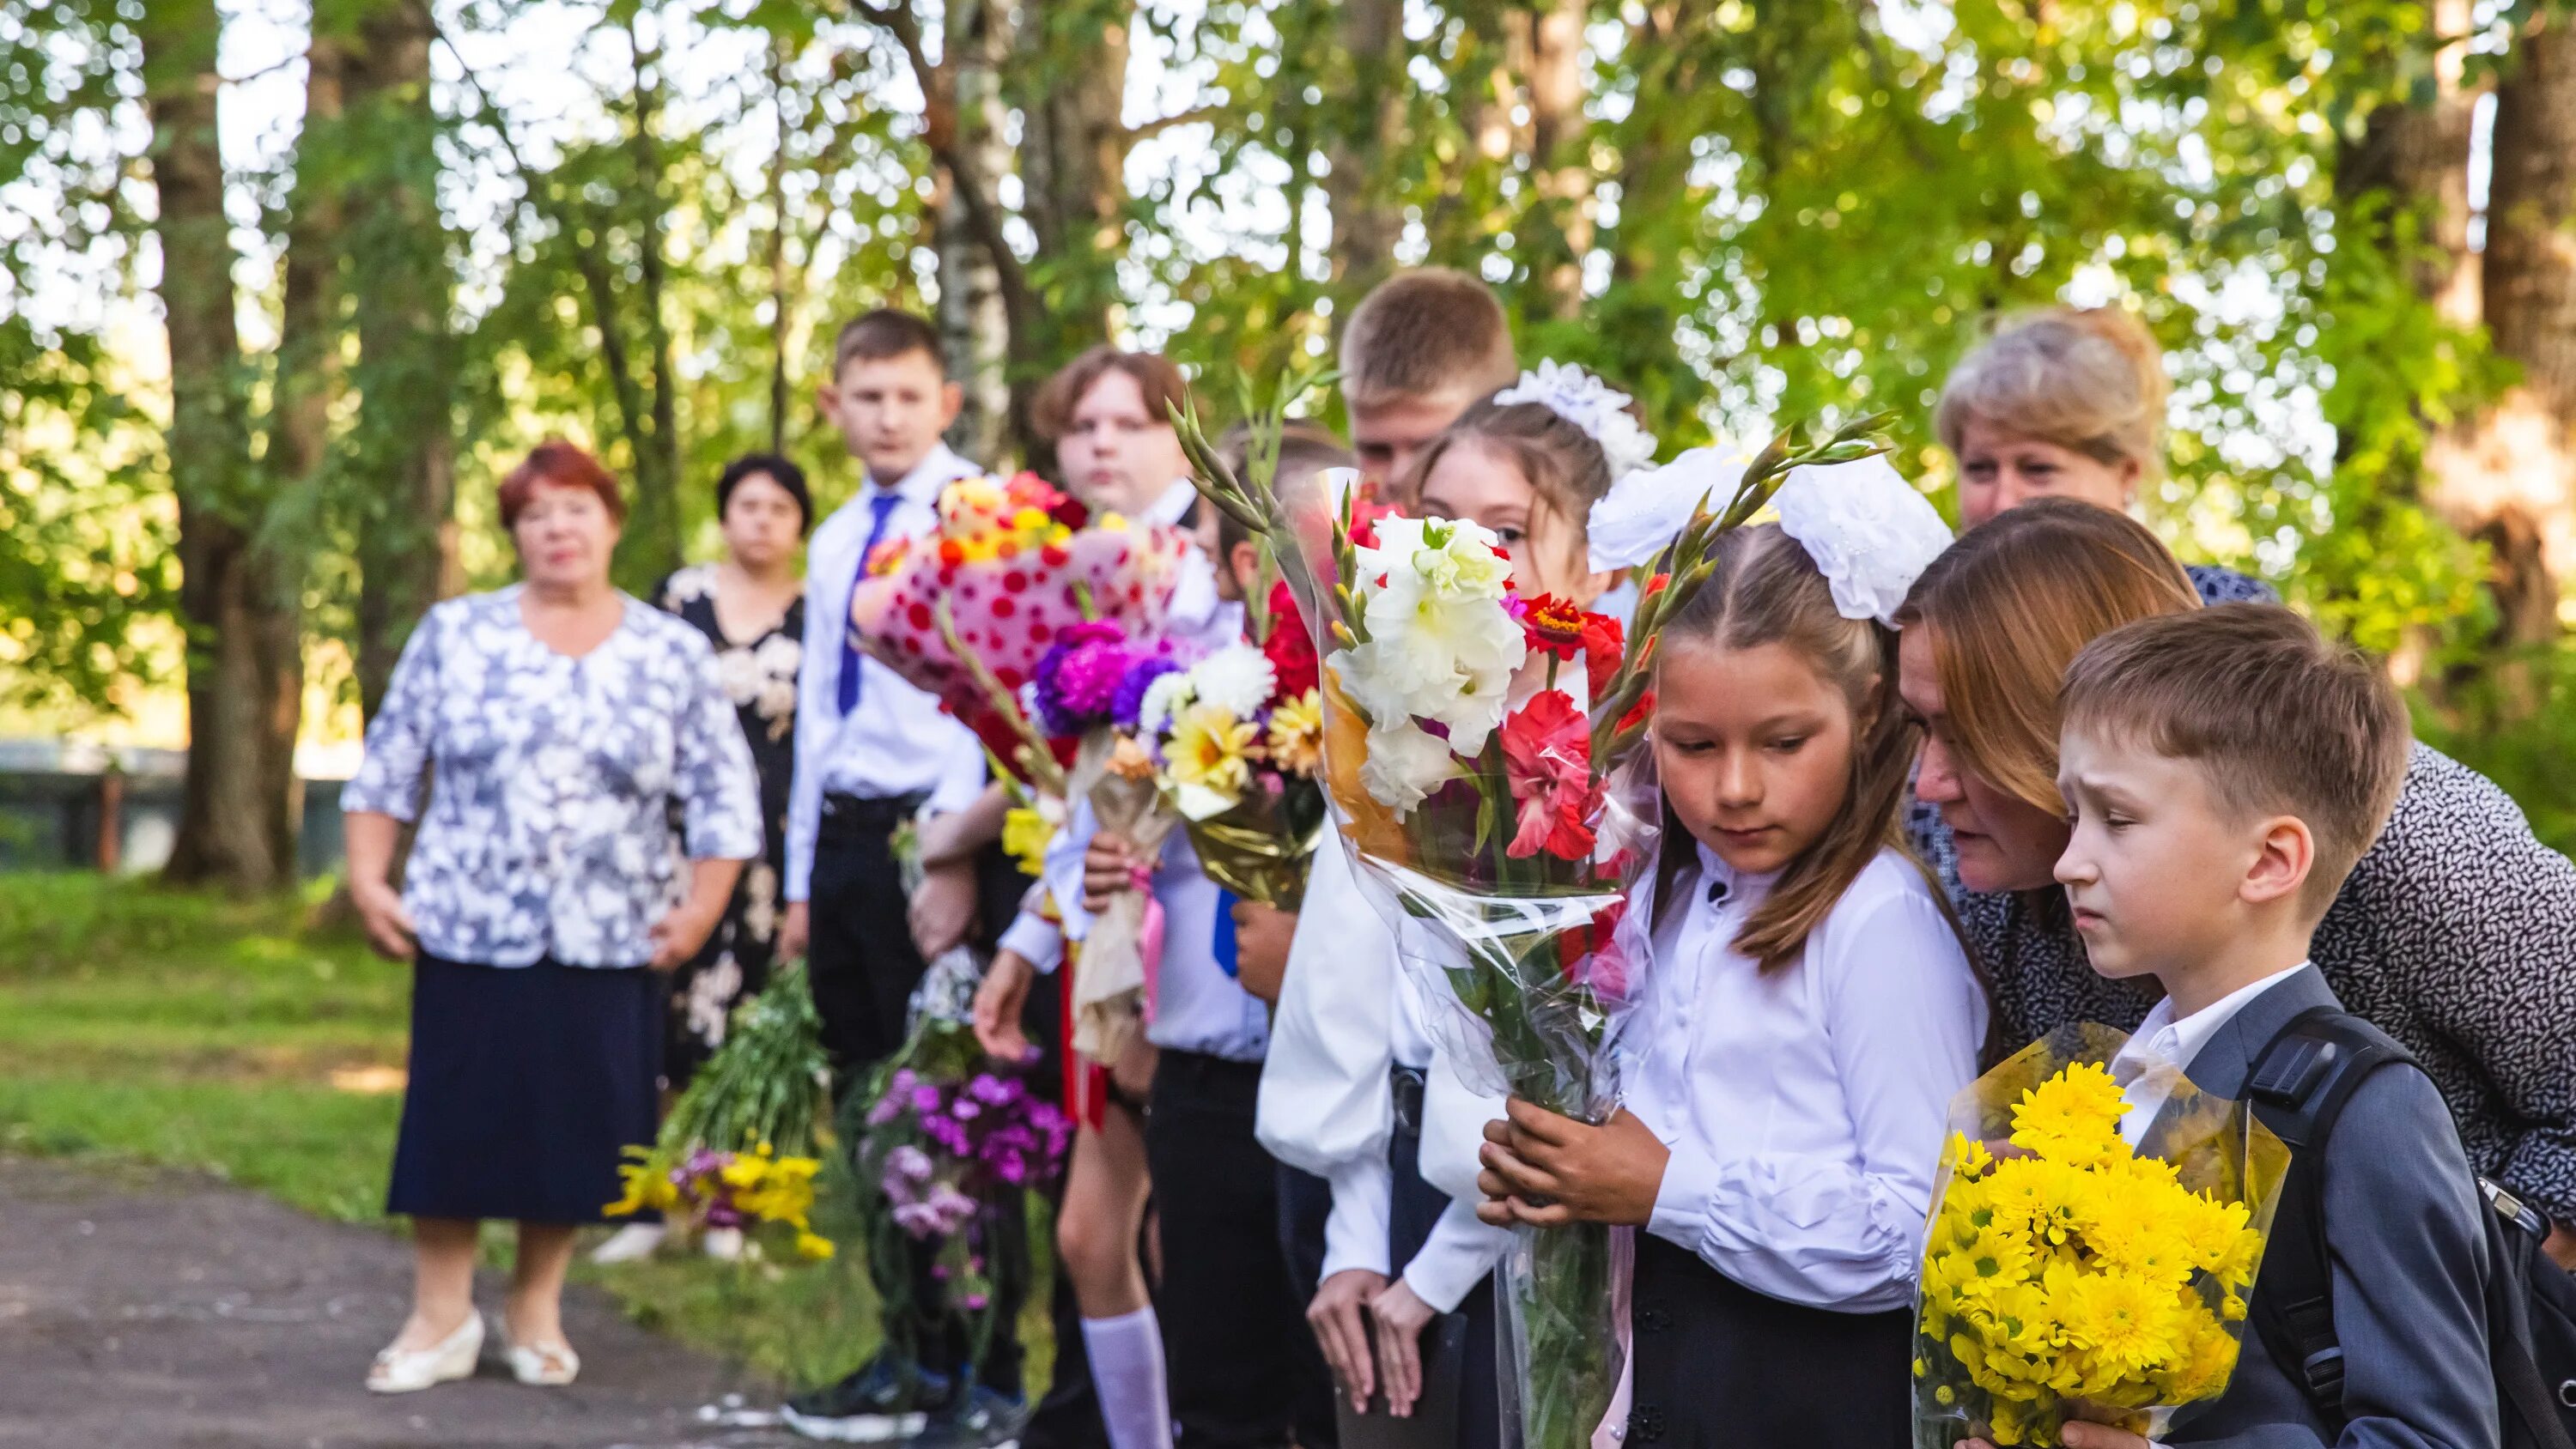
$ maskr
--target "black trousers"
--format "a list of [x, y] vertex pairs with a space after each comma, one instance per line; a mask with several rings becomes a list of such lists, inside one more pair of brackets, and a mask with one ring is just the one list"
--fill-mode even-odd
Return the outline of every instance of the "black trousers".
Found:
[[[1455, 1423], [1458, 1449], [1497, 1449], [1501, 1442], [1497, 1311], [1492, 1275], [1488, 1274], [1473, 1287], [1453, 1312], [1464, 1322]], [[1398, 1273], [1419, 1252], [1452, 1199], [1421, 1177], [1420, 1168], [1419, 1074], [1415, 1074], [1409, 1112], [1404, 1082], [1398, 1082], [1398, 1114], [1389, 1150], [1393, 1179], [1390, 1212], [1390, 1265]]]
[[1912, 1315], [1903, 1309], [1852, 1315], [1783, 1302], [1734, 1283], [1689, 1250], [1642, 1231], [1636, 1237], [1632, 1314], [1634, 1350], [1633, 1406], [1625, 1442], [1629, 1449], [1730, 1449], [1745, 1445], [1796, 1445], [1803, 1449], [1903, 1449], [1909, 1442]]
[[1253, 1133], [1260, 1066], [1167, 1048], [1162, 1052], [1151, 1090], [1146, 1145], [1160, 1228], [1163, 1274], [1158, 1304], [1173, 1418], [1180, 1442], [1194, 1449], [1269, 1449], [1279, 1445], [1324, 1446], [1336, 1442], [1329, 1373], [1304, 1318], [1280, 1244], [1277, 1175]]

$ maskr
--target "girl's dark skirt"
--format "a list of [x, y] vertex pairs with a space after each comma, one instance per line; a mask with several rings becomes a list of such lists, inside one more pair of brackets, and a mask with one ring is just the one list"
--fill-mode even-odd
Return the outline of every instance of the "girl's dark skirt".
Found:
[[1734, 1449], [1738, 1446], [1796, 1445], [1800, 1449], [1902, 1449], [1909, 1443], [1911, 1314], [1902, 1310], [1850, 1315], [1789, 1303], [1750, 1290], [1721, 1275], [1695, 1254], [1643, 1230], [1637, 1234], [1632, 1303], [1635, 1377], [1625, 1449]]
[[623, 1194], [618, 1169], [623, 1147], [654, 1140], [663, 1027], [663, 983], [645, 968], [570, 968], [547, 959], [523, 968], [450, 962], [423, 954], [415, 963], [408, 1083], [388, 1198], [388, 1212], [421, 1217], [583, 1223], [603, 1221], [605, 1207]]

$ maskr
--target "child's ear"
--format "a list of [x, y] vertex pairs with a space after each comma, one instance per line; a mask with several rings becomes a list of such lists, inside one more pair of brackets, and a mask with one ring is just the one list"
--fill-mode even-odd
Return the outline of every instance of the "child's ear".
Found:
[[2304, 886], [2314, 865], [2315, 844], [2312, 833], [2304, 821], [2292, 816], [2281, 816], [2265, 821], [2254, 858], [2240, 886], [2239, 896], [2249, 904], [2264, 905], [2296, 895]]

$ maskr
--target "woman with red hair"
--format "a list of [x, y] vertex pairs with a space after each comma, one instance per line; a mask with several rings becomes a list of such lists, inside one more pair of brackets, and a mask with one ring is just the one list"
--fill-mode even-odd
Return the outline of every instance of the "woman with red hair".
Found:
[[[387, 1211], [414, 1217], [417, 1279], [412, 1315], [367, 1375], [371, 1390], [401, 1393], [472, 1375], [485, 1333], [470, 1292], [481, 1220], [516, 1220], [520, 1251], [502, 1322], [507, 1363], [521, 1383], [570, 1384], [580, 1364], [560, 1325], [560, 1293], [578, 1225], [598, 1221], [619, 1193], [620, 1149], [653, 1139], [662, 1026], [658, 978], [695, 954], [722, 915], [743, 862], [761, 854], [763, 835], [754, 765], [705, 638], [687, 624], [615, 589], [608, 571], [625, 508], [614, 479], [579, 447], [555, 440], [538, 446], [500, 487], [500, 512], [521, 557], [522, 583], [435, 605], [411, 636], [367, 737], [364, 763], [343, 794], [350, 892], [377, 949], [415, 968], [409, 1075]], [[418, 827], [399, 890], [391, 882], [397, 839], [406, 822]], [[676, 800], [688, 865], [671, 835]]]

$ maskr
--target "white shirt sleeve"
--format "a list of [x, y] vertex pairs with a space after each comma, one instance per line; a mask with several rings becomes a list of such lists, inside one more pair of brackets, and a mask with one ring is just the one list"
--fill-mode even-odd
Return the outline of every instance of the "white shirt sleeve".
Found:
[[1263, 1148], [1282, 1163], [1330, 1179], [1342, 1164], [1362, 1160], [1385, 1163], [1393, 1121], [1391, 1024], [1399, 964], [1393, 935], [1358, 887], [1346, 844], [1328, 827], [1317, 850], [1289, 955], [1259, 1087], [1256, 1134]]
[[1392, 1170], [1383, 1154], [1373, 1159], [1354, 1159], [1341, 1164], [1329, 1177], [1331, 1208], [1326, 1221], [1320, 1278], [1327, 1279], [1342, 1271], [1365, 1270], [1386, 1277], [1391, 1271]]
[[835, 620], [843, 601], [827, 601], [823, 585], [831, 557], [847, 531], [845, 510], [826, 518], [809, 546], [806, 594], [807, 633], [799, 665], [791, 779], [784, 833], [785, 862], [784, 899], [792, 903], [808, 901], [822, 802], [824, 757], [839, 721], [837, 688], [846, 618], [835, 627], [826, 621]]
[[1913, 893], [1890, 897], [1854, 920], [1830, 919], [1808, 946], [1807, 964], [1818, 971], [1824, 1021], [1854, 1138], [1849, 1154], [1755, 1152], [1719, 1161], [1687, 1135], [1674, 1145], [1648, 1229], [1692, 1251], [1738, 1283], [1786, 1301], [1855, 1312], [1902, 1308], [1910, 1304], [1934, 1171], [1952, 1097], [1974, 1077], [1985, 1011], [1955, 936], [1929, 895]]
[[1438, 1046], [1426, 1071], [1423, 1130], [1418, 1165], [1424, 1180], [1451, 1197], [1473, 1203], [1482, 1199], [1476, 1181], [1481, 1171], [1480, 1155], [1485, 1125], [1504, 1116], [1503, 1098], [1480, 1093], [1466, 1083], [1446, 1046]]
[[989, 777], [983, 743], [971, 730], [960, 724], [943, 754], [936, 779], [922, 807], [922, 814], [956, 813], [973, 806], [985, 788]]
[[1402, 1279], [1425, 1304], [1443, 1313], [1455, 1310], [1498, 1261], [1512, 1242], [1512, 1230], [1486, 1224], [1476, 1217], [1476, 1200], [1452, 1198], [1421, 1248], [1402, 1271]]

